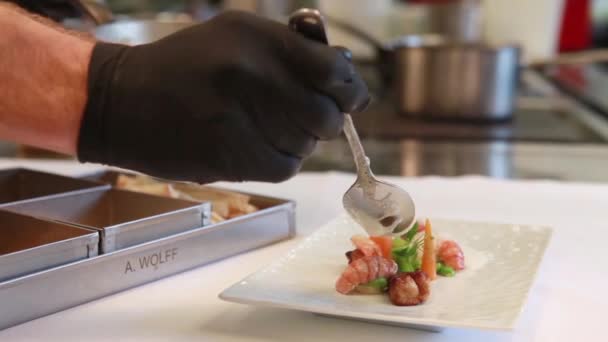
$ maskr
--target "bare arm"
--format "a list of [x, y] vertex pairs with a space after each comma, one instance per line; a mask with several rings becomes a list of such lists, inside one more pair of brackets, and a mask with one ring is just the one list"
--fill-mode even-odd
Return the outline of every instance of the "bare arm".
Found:
[[87, 72], [94, 41], [65, 31], [53, 23], [31, 15], [9, 4], [0, 1], [0, 69], [0, 139], [48, 149], [63, 153], [75, 155], [80, 124], [87, 99]]

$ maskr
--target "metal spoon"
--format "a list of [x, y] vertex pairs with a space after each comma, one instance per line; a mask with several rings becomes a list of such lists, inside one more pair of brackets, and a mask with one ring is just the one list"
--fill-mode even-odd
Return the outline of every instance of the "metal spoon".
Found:
[[[343, 196], [343, 206], [353, 219], [363, 227], [369, 235], [401, 235], [409, 229], [415, 222], [415, 205], [410, 195], [404, 190], [394, 185], [380, 181], [375, 178], [370, 168], [369, 158], [367, 158], [349, 113], [344, 113], [345, 117], [344, 131], [353, 155], [357, 170], [357, 180]], [[298, 32], [311, 39], [327, 44], [328, 42], [324, 27], [323, 19], [319, 11], [311, 9], [301, 9], [292, 14], [289, 21], [289, 25], [294, 31]]]
[[404, 190], [394, 185], [379, 180], [374, 177], [370, 167], [369, 158], [366, 157], [351, 118], [349, 114], [345, 114], [345, 122], [344, 131], [350, 146], [356, 164], [358, 177], [355, 182], [343, 196], [343, 205], [352, 218], [356, 221], [366, 230], [369, 235], [403, 235], [414, 223], [416, 218], [414, 202], [409, 194]]

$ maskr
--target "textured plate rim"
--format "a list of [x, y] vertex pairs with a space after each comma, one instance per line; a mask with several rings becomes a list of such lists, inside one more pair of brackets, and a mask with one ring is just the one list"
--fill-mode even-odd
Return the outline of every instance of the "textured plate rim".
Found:
[[252, 299], [240, 297], [234, 297], [222, 292], [218, 297], [227, 302], [242, 304], [258, 307], [263, 307], [292, 310], [314, 314], [319, 314], [337, 317], [357, 319], [366, 321], [370, 323], [378, 323], [407, 324], [439, 328], [460, 328], [481, 330], [502, 331], [510, 331], [514, 330], [516, 319], [511, 320], [508, 325], [498, 325], [469, 323], [466, 321], [448, 321], [428, 319], [413, 318], [409, 316], [402, 316], [375, 314], [345, 311], [337, 309], [333, 310], [324, 310], [313, 307], [302, 305]]

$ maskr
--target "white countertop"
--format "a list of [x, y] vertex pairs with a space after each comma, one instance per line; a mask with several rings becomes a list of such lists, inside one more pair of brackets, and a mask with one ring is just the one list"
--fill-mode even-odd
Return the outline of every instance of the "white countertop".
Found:
[[[547, 181], [504, 181], [477, 177], [453, 178], [387, 179], [406, 187], [414, 197], [420, 214], [425, 216], [483, 221], [524, 223], [550, 225], [554, 227], [554, 235], [525, 309], [513, 333], [450, 329], [440, 333], [434, 333], [321, 317], [310, 314], [276, 309], [257, 308], [224, 302], [216, 297], [221, 291], [289, 250], [303, 237], [341, 212], [341, 196], [353, 180], [353, 175], [334, 173], [302, 174], [283, 184], [221, 184], [228, 187], [297, 200], [297, 218], [298, 238], [215, 263], [2, 331], [0, 341], [28, 341], [33, 340], [56, 341], [267, 341], [397, 341], [587, 341], [606, 340], [605, 315], [608, 299], [604, 292], [608, 287], [608, 185], [551, 182]], [[97, 166], [63, 162], [49, 162], [0, 160], [0, 168], [18, 164], [67, 174], [76, 174], [92, 170]], [[9, 310], [0, 304], [0, 313]]]

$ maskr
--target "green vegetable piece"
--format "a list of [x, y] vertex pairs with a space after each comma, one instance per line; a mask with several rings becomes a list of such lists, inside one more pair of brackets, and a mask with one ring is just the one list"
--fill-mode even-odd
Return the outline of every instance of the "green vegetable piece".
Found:
[[403, 247], [402, 248], [393, 250], [392, 252], [394, 256], [403, 257], [409, 257], [416, 256], [418, 252], [418, 247], [415, 245], [411, 246]]
[[414, 266], [411, 261], [410, 258], [404, 257], [400, 257], [396, 259], [400, 273], [401, 272], [414, 272], [415, 270]]
[[411, 246], [407, 251], [405, 254], [406, 256], [411, 257], [415, 257], [417, 254], [418, 250], [416, 246]]
[[420, 269], [421, 267], [421, 261], [417, 259], [412, 262], [412, 265], [415, 271]]
[[392, 249], [393, 251], [401, 249], [405, 247], [407, 247], [407, 241], [401, 238], [397, 238], [393, 239], [393, 245]]
[[404, 236], [404, 239], [409, 242], [410, 241], [414, 238], [418, 231], [419, 225], [418, 227], [418, 222], [414, 222], [416, 223], [408, 230]]
[[370, 294], [368, 295], [377, 294], [381, 294], [387, 290], [388, 286], [388, 280], [385, 278], [378, 278], [365, 284], [359, 285], [354, 289], [361, 294]]
[[385, 278], [378, 278], [376, 279], [371, 281], [365, 284], [362, 285], [381, 289], [386, 289], [384, 288], [388, 287], [388, 280]]
[[399, 248], [401, 249], [394, 249], [393, 248], [392, 253], [394, 257], [395, 258], [405, 256], [408, 252], [408, 247], [406, 246], [404, 247]]
[[441, 263], [438, 263], [437, 272], [438, 275], [448, 277], [453, 277], [456, 273], [454, 269], [449, 266], [445, 265]]

